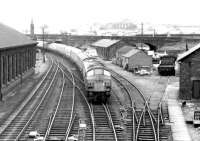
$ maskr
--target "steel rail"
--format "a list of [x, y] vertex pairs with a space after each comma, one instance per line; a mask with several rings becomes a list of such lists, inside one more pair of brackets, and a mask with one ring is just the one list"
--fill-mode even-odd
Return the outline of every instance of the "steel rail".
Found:
[[139, 122], [137, 127], [136, 136], [136, 141], [138, 140], [139, 130], [141, 125], [142, 119], [146, 120], [144, 119], [145, 117], [145, 112], [147, 111], [149, 115], [151, 121], [151, 125], [153, 129], [153, 132], [155, 141], [157, 141], [157, 137], [156, 132], [153, 121], [152, 116], [150, 112], [150, 110], [147, 105], [148, 105], [148, 101], [146, 101], [145, 104], [144, 108], [140, 116]]
[[26, 99], [25, 102], [20, 105], [15, 115], [13, 116], [12, 117], [12, 118], [7, 125], [1, 128], [0, 135], [5, 131], [5, 130], [12, 122], [19, 114], [31, 99], [36, 93], [47, 78], [47, 77], [52, 69], [53, 67], [53, 60], [51, 60], [51, 65], [45, 75], [44, 75], [39, 83], [33, 91], [31, 96]]
[[[146, 97], [145, 97], [143, 93], [139, 88], [135, 86], [136, 85], [131, 82], [129, 81], [131, 80], [129, 80], [120, 74], [116, 72], [111, 69], [107, 69], [109, 68], [106, 69], [111, 71], [109, 72], [112, 72], [119, 76], [125, 80], [139, 92], [141, 96], [145, 103], [145, 101], [148, 101]], [[153, 115], [152, 113], [152, 115], [155, 120], [155, 117]], [[149, 105], [146, 106], [149, 107]]]
[[114, 133], [115, 141], [118, 141], [117, 135], [114, 125], [110, 111], [107, 104], [105, 105], [104, 103], [103, 106], [107, 114], [107, 116], [112, 127], [113, 133]]
[[[93, 141], [95, 141], [96, 137], [95, 132], [95, 124], [93, 112], [92, 108], [88, 102], [88, 101], [83, 92], [82, 92], [80, 87], [76, 85], [75, 87], [78, 89], [85, 101], [89, 109], [90, 113], [91, 121], [92, 121], [93, 135]], [[81, 83], [85, 85], [85, 83], [80, 79], [73, 73], [73, 74]], [[63, 67], [66, 68], [67, 68], [67, 66], [60, 62]], [[67, 71], [70, 71], [71, 73], [71, 71], [68, 67]], [[69, 77], [68, 79], [71, 81], [72, 81]]]
[[28, 126], [35, 115], [38, 110], [40, 106], [44, 100], [52, 85], [55, 79], [56, 74], [57, 76], [58, 69], [59, 68], [57, 68], [52, 80], [53, 81], [51, 81], [49, 86], [45, 92], [45, 93], [37, 106], [34, 110], [32, 114], [31, 115], [31, 116], [27, 122], [18, 135], [15, 140], [15, 141], [19, 140], [20, 137], [24, 131]]
[[[166, 89], [165, 89], [162, 96], [158, 105], [158, 110], [156, 111], [158, 111], [157, 126], [157, 135], [158, 141], [160, 141], [160, 119], [162, 124], [164, 123], [162, 108], [162, 104], [165, 97], [166, 99], [165, 95], [166, 97]], [[166, 88], [169, 83], [170, 79], [170, 78], [171, 77], [168, 77], [166, 86]]]
[[[76, 96], [75, 89], [75, 85], [76, 87], [74, 77], [72, 73], [69, 71], [72, 78], [72, 81], [71, 81], [73, 85], [73, 99], [72, 108], [70, 116], [70, 119], [67, 130], [65, 134], [65, 141], [69, 140], [68, 139], [69, 134], [71, 125], [73, 120], [74, 111], [75, 101], [75, 94]], [[69, 79], [69, 78], [66, 73], [65, 73], [63, 69], [62, 70], [65, 76]], [[69, 69], [67, 68], [66, 68], [67, 70]]]
[[58, 102], [56, 106], [55, 112], [54, 112], [50, 121], [50, 123], [48, 127], [44, 137], [44, 141], [46, 140], [49, 135], [50, 131], [56, 116], [58, 109], [60, 105], [63, 93], [65, 84], [66, 83], [64, 77], [64, 73], [62, 73], [62, 76], [63, 82], [60, 94]]

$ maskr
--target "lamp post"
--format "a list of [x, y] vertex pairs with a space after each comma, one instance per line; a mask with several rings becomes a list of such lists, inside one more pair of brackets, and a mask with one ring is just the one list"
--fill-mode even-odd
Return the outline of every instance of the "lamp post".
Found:
[[43, 47], [43, 61], [45, 64], [45, 43], [44, 45], [45, 37], [45, 30], [47, 27], [47, 25], [44, 25], [40, 28], [42, 29], [42, 33]]

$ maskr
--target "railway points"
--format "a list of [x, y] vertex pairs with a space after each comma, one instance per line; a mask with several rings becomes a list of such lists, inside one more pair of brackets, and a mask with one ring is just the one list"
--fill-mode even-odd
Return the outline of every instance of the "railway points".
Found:
[[[183, 140], [187, 141], [191, 140], [191, 138], [188, 132], [185, 122], [179, 102], [177, 100], [177, 95], [178, 87], [174, 87], [174, 81], [173, 83], [169, 83], [168, 87], [165, 83], [165, 86], [167, 86], [165, 91], [166, 95], [165, 97], [166, 97], [170, 100], [165, 99], [166, 103], [168, 100], [169, 116], [169, 122], [173, 121], [174, 118], [174, 122], [172, 125], [172, 137], [169, 138], [172, 140], [172, 138], [176, 140]], [[132, 82], [131, 77], [129, 76], [134, 75], [130, 73], [125, 71], [120, 68], [113, 65], [107, 62], [108, 63], [107, 66], [112, 69], [115, 70], [124, 76]], [[142, 88], [141, 84], [136, 81], [133, 81], [138, 87]], [[145, 91], [143, 88], [142, 91], [148, 95], [149, 91]], [[133, 79], [134, 79], [138, 80], [136, 75]], [[182, 134], [183, 134], [182, 131], [186, 134], [183, 137]], [[160, 92], [163, 92], [163, 90], [162, 88]], [[176, 120], [178, 120], [177, 124], [176, 125]], [[159, 98], [157, 96], [157, 102]], [[179, 113], [178, 115], [175, 113]], [[173, 110], [174, 108], [175, 110], [175, 111]], [[177, 85], [176, 83], [175, 86]], [[166, 123], [169, 124], [171, 123]], [[148, 88], [147, 86], [146, 88]]]

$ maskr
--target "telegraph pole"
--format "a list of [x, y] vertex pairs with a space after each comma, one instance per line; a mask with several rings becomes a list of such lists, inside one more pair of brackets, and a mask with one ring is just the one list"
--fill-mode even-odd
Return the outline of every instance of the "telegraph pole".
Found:
[[142, 37], [141, 42], [141, 47], [143, 50], [143, 43], [142, 45], [143, 39], [143, 33], [144, 35], [143, 28], [143, 23], [141, 23], [141, 39]]
[[154, 28], [153, 32], [153, 36], [154, 38], [156, 34], [156, 30]]
[[2, 61], [1, 54], [1, 50], [0, 53], [0, 101], [4, 100], [3, 99], [2, 88], [2, 75], [1, 77], [2, 71], [2, 63], [1, 59]]
[[143, 23], [141, 23], [141, 36], [143, 36]]
[[42, 33], [43, 47], [43, 63], [45, 63], [45, 43], [44, 45], [45, 37], [45, 30], [47, 27], [47, 25], [44, 25], [40, 28], [42, 29]]

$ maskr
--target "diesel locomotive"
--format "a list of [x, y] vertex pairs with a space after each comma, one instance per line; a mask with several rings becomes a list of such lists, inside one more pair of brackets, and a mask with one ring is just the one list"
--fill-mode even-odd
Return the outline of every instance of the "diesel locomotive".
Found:
[[111, 75], [109, 71], [105, 69], [105, 68], [102, 64], [97, 61], [97, 55], [96, 50], [92, 49], [88, 49], [84, 51], [80, 49], [62, 44], [58, 43], [50, 43], [46, 49], [48, 52], [48, 50], [52, 52], [61, 54], [63, 57], [63, 55], [69, 58], [76, 63], [83, 75], [85, 86], [87, 93], [87, 97], [89, 102], [102, 103], [106, 103], [110, 96], [111, 92]]

